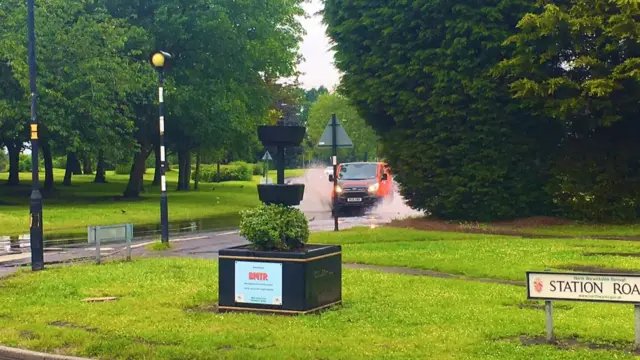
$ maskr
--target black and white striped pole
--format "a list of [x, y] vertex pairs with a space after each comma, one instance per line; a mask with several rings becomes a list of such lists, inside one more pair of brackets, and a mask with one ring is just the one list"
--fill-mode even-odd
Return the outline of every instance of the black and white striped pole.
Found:
[[161, 170], [161, 201], [160, 205], [161, 215], [161, 241], [165, 243], [169, 241], [168, 220], [168, 201], [166, 189], [166, 155], [164, 143], [164, 100], [163, 95], [164, 77], [165, 61], [171, 58], [171, 55], [162, 51], [158, 51], [151, 55], [151, 64], [157, 69], [159, 77], [159, 139]]

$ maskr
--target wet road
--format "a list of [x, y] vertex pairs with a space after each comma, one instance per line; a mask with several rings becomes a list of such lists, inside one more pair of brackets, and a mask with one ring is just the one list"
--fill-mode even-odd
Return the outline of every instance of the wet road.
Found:
[[[332, 183], [328, 181], [328, 177], [324, 174], [323, 169], [311, 169], [306, 172], [304, 177], [291, 179], [290, 183], [301, 183], [305, 184], [305, 191], [303, 200], [299, 207], [305, 214], [309, 220], [310, 229], [318, 231], [329, 230], [333, 230], [334, 226], [334, 222], [330, 208], [330, 196]], [[394, 195], [393, 200], [385, 202], [378, 206], [367, 211], [363, 214], [352, 215], [348, 214], [341, 215], [339, 219], [340, 228], [346, 228], [356, 226], [375, 226], [390, 222], [394, 219], [398, 219], [413, 216], [421, 216], [420, 212], [413, 210], [407, 206], [401, 196], [397, 192]]]
[[[332, 231], [334, 227], [334, 221], [330, 209], [330, 194], [332, 185], [324, 174], [322, 169], [313, 169], [306, 172], [304, 177], [292, 179], [288, 182], [305, 184], [305, 192], [303, 200], [299, 207], [305, 214], [309, 221], [310, 232], [324, 231]], [[209, 231], [171, 235], [171, 241], [175, 248], [162, 254], [162, 256], [174, 256], [204, 258], [216, 258], [219, 249], [224, 247], [247, 244], [246, 240], [238, 235], [236, 231], [222, 231], [214, 232]], [[389, 222], [394, 219], [420, 215], [420, 213], [409, 208], [397, 193], [392, 201], [384, 203], [360, 215], [339, 217], [339, 230], [359, 226], [375, 227]], [[86, 259], [95, 257], [95, 249], [85, 243], [72, 247], [63, 247], [45, 252], [45, 261], [53, 263], [65, 262], [71, 259]], [[16, 266], [28, 264], [30, 260], [28, 240], [21, 240], [20, 244], [22, 248], [19, 254], [10, 254], [0, 248], [0, 277], [14, 271]], [[132, 256], [158, 256], [157, 252], [145, 251], [144, 246], [150, 243], [150, 239], [138, 238], [134, 244], [135, 248], [132, 252]], [[107, 258], [123, 257], [124, 253], [122, 244], [106, 245], [101, 254]]]

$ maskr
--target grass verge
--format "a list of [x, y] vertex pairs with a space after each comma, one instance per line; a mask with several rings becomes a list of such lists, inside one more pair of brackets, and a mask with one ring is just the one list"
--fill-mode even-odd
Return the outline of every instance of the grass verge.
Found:
[[343, 244], [343, 261], [348, 262], [374, 265], [407, 267], [437, 271], [480, 278], [484, 277], [509, 280], [525, 280], [525, 271], [542, 271], [548, 268], [558, 270], [599, 268], [613, 271], [626, 270], [633, 272], [640, 271], [640, 242], [630, 241], [563, 239], [530, 239], [511, 236], [505, 236], [441, 232], [433, 232], [385, 227], [375, 229], [359, 228], [344, 230], [338, 233], [315, 233], [311, 235], [311, 243]]
[[[169, 359], [450, 359], [546, 359], [635, 359], [630, 353], [633, 336], [633, 307], [603, 304], [573, 303], [556, 308], [556, 334], [560, 339], [571, 338], [574, 345], [564, 349], [551, 345], [525, 346], [544, 334], [544, 312], [532, 306], [521, 306], [525, 298], [524, 289], [520, 287], [390, 274], [358, 270], [344, 270], [343, 306], [318, 315], [291, 317], [245, 314], [219, 314], [214, 310], [217, 299], [217, 261], [167, 258], [95, 265], [62, 267], [36, 273], [21, 273], [0, 282], [0, 343], [42, 351], [99, 358], [120, 359], [138, 358]], [[117, 302], [83, 303], [82, 298], [115, 295]]]
[[146, 250], [151, 251], [165, 251], [171, 249], [172, 247], [171, 243], [166, 243], [159, 241], [153, 243], [146, 246], [145, 247]]
[[[125, 199], [120, 196], [127, 185], [128, 175], [116, 175], [112, 172], [107, 173], [107, 184], [93, 184], [93, 175], [74, 175], [72, 181], [72, 186], [62, 186], [64, 170], [55, 169], [54, 175], [56, 182], [54, 192], [44, 195], [43, 223], [45, 235], [86, 235], [87, 226], [134, 223], [134, 231], [140, 228], [148, 227], [152, 230], [157, 230], [156, 225], [159, 221], [160, 188], [152, 185], [153, 168], [144, 175], [144, 191], [138, 199]], [[260, 176], [254, 176], [253, 181], [242, 182], [234, 181], [219, 183], [200, 183], [199, 190], [183, 191], [176, 191], [178, 170], [167, 173], [167, 180], [170, 228], [188, 227], [191, 220], [203, 219], [204, 226], [211, 229], [235, 227], [239, 221], [238, 212], [259, 204], [256, 185], [260, 180]], [[0, 186], [0, 236], [15, 236], [29, 233], [29, 219], [30, 173], [20, 173], [21, 185], [17, 187]], [[0, 182], [7, 180], [8, 173], [0, 173]], [[296, 176], [296, 171], [290, 170], [287, 176]]]

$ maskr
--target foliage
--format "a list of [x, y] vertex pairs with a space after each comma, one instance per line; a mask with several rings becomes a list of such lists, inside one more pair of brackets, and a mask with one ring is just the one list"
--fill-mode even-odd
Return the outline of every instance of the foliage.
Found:
[[59, 157], [55, 157], [52, 159], [53, 167], [57, 169], [66, 169], [66, 156], [57, 156]]
[[329, 158], [331, 149], [318, 149], [317, 146], [320, 138], [331, 118], [332, 114], [336, 114], [338, 120], [345, 130], [351, 139], [354, 145], [353, 149], [339, 149], [339, 155], [340, 161], [370, 161], [375, 160], [377, 145], [377, 136], [373, 130], [359, 115], [356, 109], [350, 104], [348, 99], [341, 95], [326, 93], [318, 96], [317, 100], [310, 106], [309, 115], [309, 119], [307, 125], [307, 132], [309, 141], [307, 145], [307, 152], [312, 153], [317, 157], [324, 158]]
[[[241, 163], [234, 163], [236, 164], [222, 165], [220, 167], [220, 181], [250, 181], [253, 177], [253, 164]], [[217, 181], [217, 166], [213, 165], [201, 165], [200, 170], [200, 181], [210, 183]], [[195, 172], [192, 172], [191, 179], [195, 181]]]
[[[116, 165], [114, 169], [114, 173], [118, 175], [129, 175], [131, 171], [132, 164], [130, 163], [121, 163]], [[144, 175], [145, 174], [147, 173], [147, 169], [146, 167], [143, 171]]]
[[518, 24], [519, 31], [507, 39], [506, 45], [515, 48], [513, 56], [504, 59], [495, 73], [510, 79], [513, 96], [527, 104], [530, 112], [537, 112], [553, 118], [565, 127], [561, 153], [554, 170], [555, 178], [550, 187], [556, 198], [563, 215], [581, 219], [616, 221], [628, 221], [640, 218], [640, 147], [633, 134], [637, 134], [639, 128], [637, 99], [640, 95], [640, 24], [637, 20], [640, 15], [638, 3], [619, 0], [573, 0], [561, 2], [541, 1], [536, 11], [525, 15]]
[[405, 1], [326, 0], [323, 20], [328, 26], [328, 34], [335, 41], [336, 66], [344, 73], [340, 90], [356, 107], [363, 118], [380, 135], [381, 153], [389, 163], [400, 185], [400, 191], [412, 207], [442, 218], [480, 220], [500, 219], [546, 214], [552, 210], [551, 196], [544, 189], [549, 179], [550, 158], [555, 150], [561, 133], [557, 123], [529, 112], [516, 100], [512, 99], [503, 80], [492, 77], [491, 70], [511, 51], [502, 46], [503, 41], [515, 30], [516, 23], [532, 5], [530, 0], [470, 1], [418, 0], [409, 4]]
[[263, 204], [258, 207], [241, 212], [240, 231], [240, 235], [244, 237], [252, 244], [254, 249], [261, 250], [283, 250], [301, 248], [308, 240], [309, 234], [308, 222], [303, 212], [296, 208], [279, 205], [269, 204]]
[[0, 172], [3, 172], [8, 170], [9, 162], [8, 155], [5, 151], [4, 149], [0, 148]]

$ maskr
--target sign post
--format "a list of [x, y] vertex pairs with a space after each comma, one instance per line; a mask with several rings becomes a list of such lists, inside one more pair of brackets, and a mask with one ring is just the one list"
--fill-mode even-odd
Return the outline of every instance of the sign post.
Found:
[[615, 274], [593, 273], [561, 273], [547, 271], [541, 272], [527, 272], [527, 298], [533, 300], [544, 300], [546, 315], [546, 339], [550, 342], [554, 340], [553, 329], [552, 300], [602, 302], [610, 303], [629, 304], [634, 305], [635, 341], [634, 345], [636, 349], [640, 349], [640, 274]]
[[272, 160], [272, 158], [270, 154], [267, 150], [263, 156], [262, 159], [264, 163], [263, 166], [263, 176], [265, 179], [265, 183], [270, 183], [267, 181], [268, 169], [268, 162]]
[[337, 148], [352, 148], [353, 144], [351, 140], [344, 129], [339, 123], [335, 114], [332, 114], [331, 120], [325, 129], [318, 144], [318, 147], [323, 148], [332, 147], [333, 183], [334, 194], [332, 202], [332, 209], [334, 220], [334, 231], [339, 231], [338, 222], [338, 203], [336, 199], [336, 190], [338, 186], [337, 165], [338, 167], [337, 154]]

